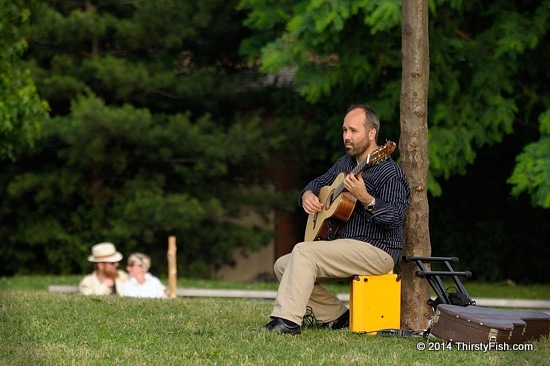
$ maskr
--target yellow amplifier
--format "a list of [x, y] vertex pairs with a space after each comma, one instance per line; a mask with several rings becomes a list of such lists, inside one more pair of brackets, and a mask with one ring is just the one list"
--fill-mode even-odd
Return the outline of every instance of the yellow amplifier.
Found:
[[401, 279], [395, 274], [386, 274], [384, 275], [357, 275], [352, 277], [350, 288], [350, 330], [353, 332], [367, 332], [374, 335], [378, 330], [387, 329], [400, 329], [401, 287]]

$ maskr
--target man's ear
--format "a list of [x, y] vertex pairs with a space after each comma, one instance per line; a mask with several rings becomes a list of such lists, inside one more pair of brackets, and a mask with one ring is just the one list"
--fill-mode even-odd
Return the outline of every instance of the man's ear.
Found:
[[377, 129], [373, 128], [369, 131], [369, 140], [370, 140], [374, 141], [376, 137], [376, 130]]

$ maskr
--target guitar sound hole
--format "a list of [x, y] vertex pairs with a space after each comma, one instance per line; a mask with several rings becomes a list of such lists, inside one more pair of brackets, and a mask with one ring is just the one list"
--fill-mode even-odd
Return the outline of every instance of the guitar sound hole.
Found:
[[334, 201], [334, 191], [331, 191], [331, 192], [327, 198], [326, 202], [325, 203], [325, 209], [329, 209]]

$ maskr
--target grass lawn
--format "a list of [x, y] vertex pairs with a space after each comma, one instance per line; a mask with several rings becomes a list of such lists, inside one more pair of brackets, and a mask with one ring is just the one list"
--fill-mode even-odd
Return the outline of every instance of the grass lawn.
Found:
[[[387, 338], [342, 331], [307, 329], [299, 336], [283, 336], [269, 333], [263, 329], [272, 307], [272, 300], [201, 298], [180, 298], [163, 300], [122, 298], [114, 296], [102, 297], [87, 297], [76, 294], [47, 293], [47, 284], [76, 284], [81, 277], [29, 276], [0, 279], [0, 365], [254, 365], [513, 365], [547, 365], [550, 358], [550, 340], [546, 339], [528, 343], [533, 351], [463, 351], [454, 347], [450, 350], [433, 347], [439, 341], [433, 337], [431, 345], [420, 338]], [[466, 285], [473, 297], [504, 297], [491, 293], [506, 291], [507, 297], [548, 299], [549, 286], [540, 285], [530, 289], [519, 286], [504, 290], [495, 285]], [[179, 281], [178, 286], [212, 288], [276, 289], [276, 284], [228, 284], [217, 281]], [[417, 350], [417, 342], [439, 350]], [[485, 293], [477, 293], [477, 286]]]

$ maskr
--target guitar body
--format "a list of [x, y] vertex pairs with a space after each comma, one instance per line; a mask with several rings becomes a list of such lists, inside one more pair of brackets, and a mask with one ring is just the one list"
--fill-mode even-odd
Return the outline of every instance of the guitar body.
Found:
[[341, 173], [336, 178], [332, 185], [323, 187], [320, 191], [319, 195], [319, 199], [323, 206], [321, 211], [308, 216], [304, 240], [306, 241], [321, 240], [327, 239], [330, 232], [329, 219], [335, 219], [330, 222], [333, 226], [333, 234], [335, 234], [337, 229], [337, 222], [341, 223], [349, 220], [357, 200], [350, 192], [345, 191], [335, 197], [335, 191], [339, 185], [343, 184], [345, 173]]
[[[352, 214], [357, 200], [353, 195], [344, 189], [345, 173], [340, 173], [331, 185], [322, 187], [319, 194], [319, 200], [323, 206], [321, 211], [308, 216], [304, 240], [306, 241], [323, 240], [331, 240], [341, 224], [348, 221]], [[387, 141], [384, 145], [379, 147], [370, 154], [349, 173], [357, 176], [359, 174], [368, 167], [379, 163], [392, 154], [396, 147], [395, 143], [391, 141]]]

